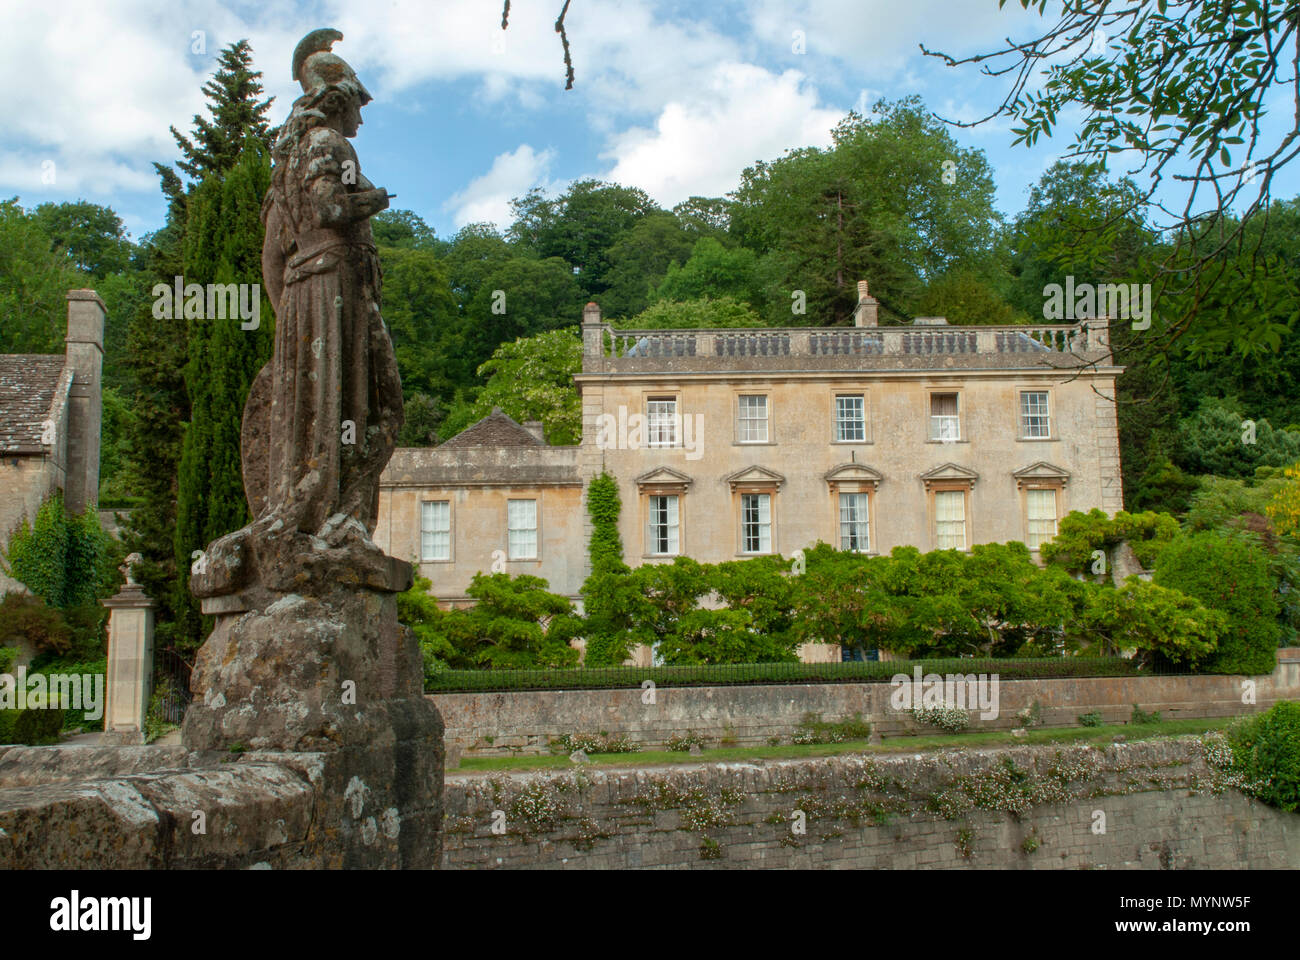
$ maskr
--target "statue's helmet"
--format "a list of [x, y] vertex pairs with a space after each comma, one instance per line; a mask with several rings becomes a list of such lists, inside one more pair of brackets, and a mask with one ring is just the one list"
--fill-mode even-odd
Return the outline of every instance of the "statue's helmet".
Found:
[[293, 57], [293, 79], [299, 81], [305, 94], [312, 95], [329, 88], [340, 89], [357, 97], [361, 105], [365, 105], [373, 99], [348, 63], [330, 51], [331, 45], [344, 37], [337, 29], [325, 28], [312, 31], [297, 45]]

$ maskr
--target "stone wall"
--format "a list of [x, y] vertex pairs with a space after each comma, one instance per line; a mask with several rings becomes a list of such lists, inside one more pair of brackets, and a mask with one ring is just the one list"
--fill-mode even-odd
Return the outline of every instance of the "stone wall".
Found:
[[[415, 776], [415, 769], [399, 744], [379, 742], [358, 757], [342, 750], [320, 753], [191, 751], [181, 746], [98, 747], [69, 745], [46, 747], [0, 746], [0, 869], [362, 869], [431, 868], [440, 861], [436, 832], [422, 828], [423, 821], [437, 819], [441, 793], [441, 776], [420, 792], [407, 783], [397, 783], [396, 792], [419, 797], [403, 809], [391, 805], [395, 779]], [[412, 851], [412, 839], [434, 837], [436, 842]]]
[[560, 775], [530, 774], [447, 777], [444, 868], [565, 868], [832, 868], [1171, 869], [1300, 868], [1300, 815], [1278, 812], [1239, 793], [1205, 760], [1206, 750], [1196, 737], [1091, 748], [1018, 748], [925, 756], [852, 756], [810, 760], [604, 771], [583, 767]]
[[[18, 528], [24, 519], [33, 520], [42, 504], [50, 495], [63, 486], [65, 474], [61, 460], [33, 457], [17, 457], [10, 459], [0, 459], [0, 551], [7, 547], [9, 538]], [[12, 590], [27, 591], [19, 582], [0, 571], [0, 596]]]
[[[643, 748], [661, 748], [669, 737], [692, 733], [702, 736], [708, 745], [762, 745], [774, 737], [788, 743], [806, 714], [818, 714], [823, 721], [836, 722], [859, 715], [879, 734], [892, 735], [935, 731], [918, 723], [889, 703], [895, 687], [888, 683], [843, 683], [657, 688], [653, 704], [644, 703], [640, 683], [620, 689], [431, 695], [444, 719], [447, 749], [480, 755], [548, 753], [548, 741], [569, 734], [603, 733], [624, 738]], [[1251, 678], [1209, 675], [1009, 680], [1000, 681], [998, 717], [984, 720], [971, 710], [971, 729], [1008, 730], [1020, 725], [1015, 714], [1038, 701], [1044, 726], [1075, 726], [1080, 715], [1097, 712], [1107, 724], [1128, 721], [1135, 703], [1145, 711], [1159, 711], [1164, 719], [1227, 717], [1264, 710], [1279, 700], [1300, 699], [1300, 660], [1282, 659], [1272, 675]], [[1243, 704], [1243, 683], [1254, 682], [1255, 703]]]

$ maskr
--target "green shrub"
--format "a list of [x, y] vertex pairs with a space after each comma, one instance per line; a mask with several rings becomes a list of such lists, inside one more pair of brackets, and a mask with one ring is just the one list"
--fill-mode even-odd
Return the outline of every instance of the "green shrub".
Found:
[[1219, 638], [1229, 626], [1226, 615], [1179, 591], [1131, 576], [1120, 589], [1102, 585], [1094, 587], [1078, 620], [1078, 627], [1108, 652], [1135, 651], [1135, 661], [1143, 665], [1178, 664], [1195, 667], [1214, 655]]
[[791, 739], [794, 744], [824, 744], [866, 739], [870, 736], [871, 728], [870, 724], [862, 720], [860, 711], [849, 718], [836, 722], [824, 721], [820, 714], [808, 712], [804, 714], [797, 726], [800, 732]]
[[17, 647], [24, 642], [32, 646], [39, 653], [64, 654], [72, 648], [73, 634], [62, 613], [38, 597], [11, 592], [0, 599], [0, 644], [9, 647]]
[[0, 711], [0, 744], [45, 745], [58, 743], [65, 719], [64, 710], [30, 709], [21, 710], [5, 709]]
[[444, 663], [454, 668], [496, 670], [576, 666], [580, 654], [570, 643], [580, 627], [569, 599], [549, 592], [547, 580], [535, 576], [477, 573], [466, 592], [476, 603], [472, 608], [441, 611], [431, 599], [409, 593], [399, 596], [399, 616], [415, 631], [425, 655], [426, 684], [447, 671]]
[[1159, 711], [1146, 712], [1142, 711], [1138, 705], [1134, 703], [1130, 719], [1130, 724], [1141, 725], [1145, 725], [1156, 724], [1160, 722], [1161, 716]]
[[1228, 739], [1232, 749], [1234, 769], [1244, 776], [1244, 791], [1264, 802], [1289, 812], [1300, 810], [1300, 702], [1282, 700], [1268, 711], [1249, 718], [1233, 726], [1228, 732]]
[[1100, 712], [1093, 711], [1083, 715], [1078, 716], [1077, 719], [1080, 725], [1086, 727], [1098, 727], [1103, 725], [1103, 718]]
[[1162, 552], [1153, 577], [1156, 584], [1174, 589], [1198, 600], [1211, 610], [1222, 614], [1227, 619], [1215, 649], [1203, 665], [1204, 671], [1217, 673], [1257, 675], [1272, 673], [1276, 664], [1276, 651], [1281, 632], [1278, 620], [1279, 608], [1275, 593], [1276, 585], [1270, 572], [1268, 559], [1260, 548], [1248, 542], [1202, 533], [1179, 538]]
[[1168, 514], [1149, 512], [1134, 514], [1121, 510], [1112, 519], [1102, 510], [1094, 508], [1086, 514], [1073, 510], [1060, 520], [1057, 537], [1042, 545], [1040, 553], [1045, 562], [1062, 567], [1074, 573], [1092, 572], [1093, 555], [1096, 550], [1107, 552], [1124, 540], [1129, 542], [1139, 563], [1149, 569], [1155, 564], [1161, 552], [1178, 534], [1179, 522]]
[[442, 669], [446, 669], [456, 656], [456, 649], [447, 635], [445, 627], [446, 613], [439, 607], [435, 597], [431, 594], [432, 584], [430, 580], [417, 575], [410, 589], [396, 596], [397, 614], [400, 622], [411, 629], [419, 643], [424, 663], [425, 674], [430, 675]]
[[13, 647], [5, 646], [0, 646], [0, 674], [10, 673], [15, 662], [19, 654], [19, 650]]
[[470, 670], [450, 669], [426, 675], [427, 692], [472, 692], [551, 689], [636, 689], [649, 679], [659, 688], [780, 683], [864, 682], [888, 684], [897, 673], [911, 677], [914, 667], [921, 666], [924, 673], [999, 674], [1001, 680], [1076, 677], [1123, 677], [1140, 675], [1139, 665], [1129, 658], [1097, 656], [1023, 658], [1019, 659], [961, 658], [813, 663], [786, 662], [776, 663], [641, 667], [585, 667], [569, 669]]

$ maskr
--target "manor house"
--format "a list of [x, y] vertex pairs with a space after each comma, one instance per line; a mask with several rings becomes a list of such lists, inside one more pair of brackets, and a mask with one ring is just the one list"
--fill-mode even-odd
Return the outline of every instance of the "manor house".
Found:
[[617, 479], [622, 501], [620, 531], [628, 564], [669, 562], [678, 555], [712, 563], [766, 554], [790, 555], [822, 541], [846, 550], [883, 554], [900, 545], [968, 550], [975, 543], [1021, 540], [1033, 551], [1056, 534], [1058, 519], [1071, 510], [1122, 510], [1120, 453], [1114, 397], [1116, 376], [1105, 317], [1066, 325], [954, 326], [942, 318], [918, 318], [909, 326], [878, 326], [878, 302], [861, 282], [854, 326], [683, 330], [623, 330], [603, 323], [595, 303], [583, 312], [583, 369], [575, 378], [582, 402], [582, 440], [577, 447], [549, 446], [538, 423], [519, 423], [497, 411], [435, 449], [398, 449], [383, 476], [376, 541], [394, 556], [414, 560], [444, 606], [462, 603], [472, 576], [478, 571], [536, 575], [575, 601], [588, 571], [589, 522], [583, 497], [588, 483], [603, 470]]

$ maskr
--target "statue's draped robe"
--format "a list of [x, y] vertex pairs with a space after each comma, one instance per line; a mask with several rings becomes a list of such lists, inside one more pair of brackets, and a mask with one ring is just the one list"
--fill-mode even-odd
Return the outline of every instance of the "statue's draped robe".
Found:
[[401, 385], [392, 346], [380, 314], [380, 267], [367, 216], [354, 215], [351, 194], [371, 187], [360, 173], [355, 151], [343, 135], [325, 125], [322, 119], [276, 150], [276, 167], [263, 211], [267, 231], [265, 260], [283, 265], [283, 287], [278, 293], [268, 275], [268, 292], [277, 300], [274, 356], [262, 376], [269, 377], [270, 406], [265, 509], [258, 518], [279, 518], [289, 528], [315, 534], [334, 513], [355, 517], [372, 533], [376, 523], [379, 477], [395, 446], [402, 419]]

